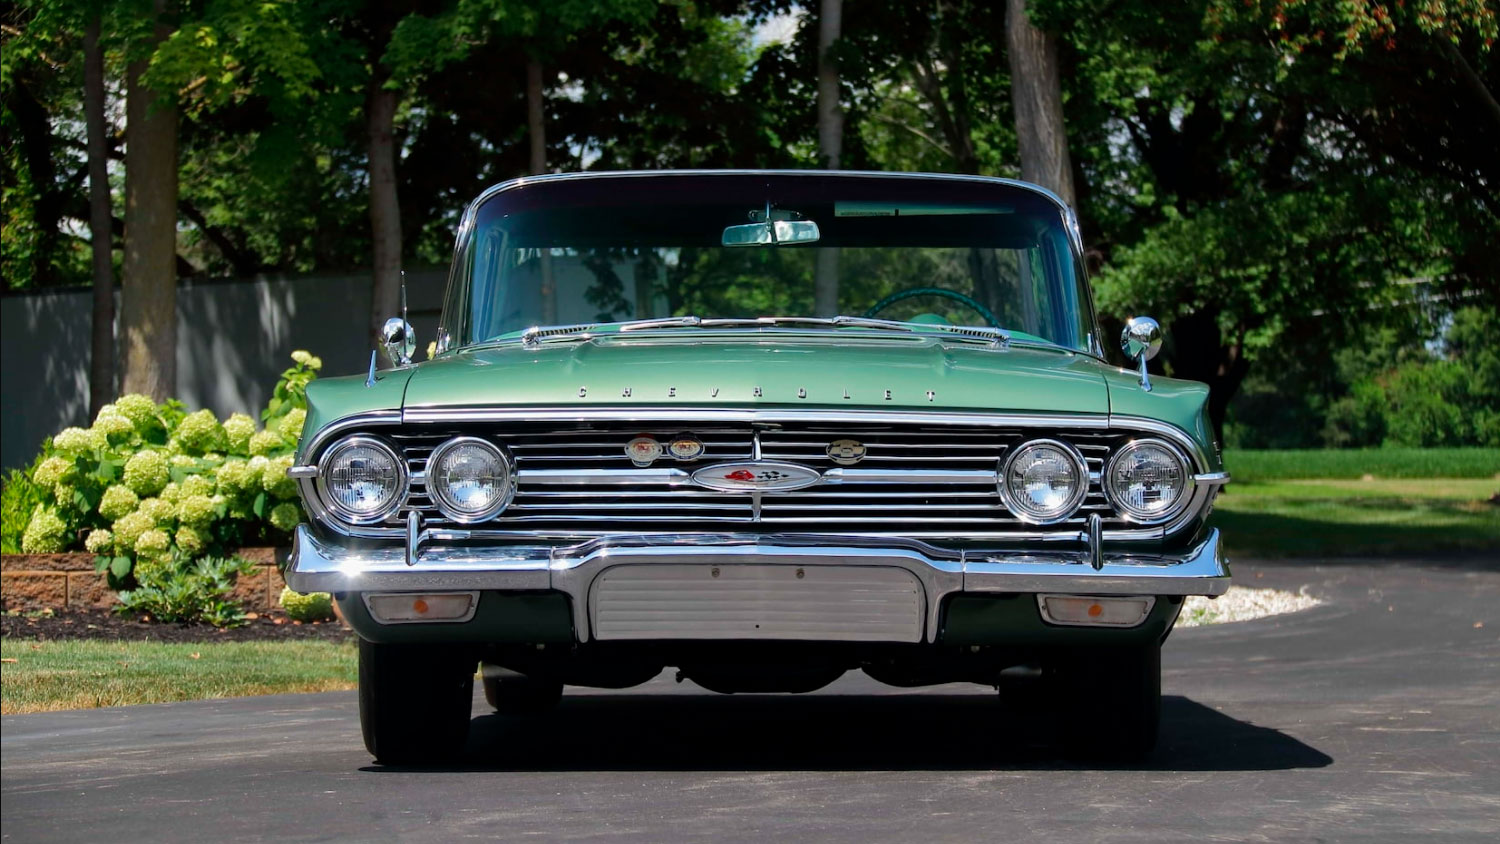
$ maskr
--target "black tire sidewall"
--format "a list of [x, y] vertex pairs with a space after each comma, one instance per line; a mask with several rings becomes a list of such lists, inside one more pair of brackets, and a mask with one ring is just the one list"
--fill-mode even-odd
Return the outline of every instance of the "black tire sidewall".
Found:
[[473, 672], [476, 661], [438, 646], [374, 643], [363, 639], [359, 640], [359, 706], [361, 726], [366, 749], [382, 764], [423, 764], [449, 760], [461, 753], [468, 731], [473, 691]]

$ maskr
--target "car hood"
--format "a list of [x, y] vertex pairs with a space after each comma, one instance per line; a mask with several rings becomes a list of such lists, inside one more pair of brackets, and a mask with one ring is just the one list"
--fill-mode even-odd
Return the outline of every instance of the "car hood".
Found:
[[1005, 350], [926, 339], [858, 340], [831, 337], [800, 339], [778, 336], [773, 340], [603, 338], [529, 348], [516, 344], [456, 352], [414, 367], [405, 391], [406, 410], [466, 407], [742, 407], [905, 408], [1087, 414], [1106, 414], [1110, 409], [1103, 364], [1087, 356], [1058, 350], [1015, 347]]

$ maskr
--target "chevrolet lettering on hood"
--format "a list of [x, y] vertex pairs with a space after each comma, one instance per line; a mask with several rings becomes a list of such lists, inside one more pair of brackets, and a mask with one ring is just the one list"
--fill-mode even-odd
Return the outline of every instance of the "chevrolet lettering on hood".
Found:
[[[853, 671], [898, 688], [965, 681], [1036, 701], [1011, 712], [1055, 712], [1068, 748], [1114, 761], [1139, 757], [1154, 744], [1160, 710], [1160, 651], [1188, 595], [1222, 595], [1230, 580], [1208, 512], [1227, 475], [1214, 443], [1204, 385], [1145, 372], [1162, 339], [1155, 321], [1120, 313], [1123, 356], [1107, 359], [1075, 217], [1065, 202], [1034, 184], [974, 176], [861, 172], [685, 171], [540, 175], [489, 188], [463, 212], [446, 289], [415, 292], [444, 305], [427, 361], [403, 313], [379, 332], [390, 366], [312, 382], [293, 468], [308, 519], [297, 526], [285, 580], [296, 592], [330, 592], [359, 638], [359, 709], [365, 746], [382, 764], [440, 764], [463, 750], [477, 681], [491, 707], [506, 715], [535, 714], [556, 704], [568, 686], [623, 689], [674, 674], [708, 693], [812, 692]], [[914, 708], [902, 729], [942, 743], [941, 712]]]

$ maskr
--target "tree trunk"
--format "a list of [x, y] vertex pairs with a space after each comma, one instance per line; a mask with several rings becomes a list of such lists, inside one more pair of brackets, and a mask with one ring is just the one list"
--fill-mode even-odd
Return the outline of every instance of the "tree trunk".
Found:
[[[840, 37], [842, 0], [821, 0], [819, 24], [818, 60], [817, 117], [821, 165], [830, 170], [840, 169], [844, 117], [840, 105], [840, 76], [836, 61], [831, 54], [831, 48]], [[817, 253], [815, 270], [814, 315], [831, 316], [838, 314], [839, 263], [840, 255], [838, 248], [820, 248]]]
[[1058, 52], [1055, 38], [1032, 25], [1027, 15], [1026, 0], [1006, 0], [1007, 41], [1022, 178], [1051, 190], [1071, 207], [1075, 201], [1072, 170], [1063, 118]]
[[[175, 105], [144, 86], [140, 79], [149, 61], [145, 59], [130, 64], [127, 73], [127, 121], [125, 234], [120, 323], [122, 339], [122, 392], [145, 394], [160, 402], [176, 393], [176, 295], [177, 117]], [[155, 42], [163, 41], [171, 30], [159, 21], [155, 31]], [[166, 11], [166, 0], [156, 0], [154, 6], [158, 18]]]
[[543, 69], [539, 59], [530, 57], [526, 67], [527, 79], [526, 83], [528, 132], [530, 148], [529, 173], [534, 175], [547, 172], [544, 112], [544, 92]]
[[381, 328], [386, 320], [398, 314], [400, 303], [402, 237], [395, 168], [394, 119], [400, 93], [384, 87], [391, 74], [383, 65], [377, 64], [369, 84], [366, 107], [368, 146], [369, 207], [373, 248], [371, 332], [372, 341], [378, 343]]
[[1172, 321], [1168, 328], [1170, 359], [1173, 377], [1199, 381], [1209, 386], [1208, 410], [1216, 439], [1221, 443], [1229, 403], [1237, 393], [1249, 371], [1249, 362], [1244, 356], [1242, 342], [1232, 337], [1226, 338], [1218, 323], [1219, 313], [1211, 308], [1184, 315]]
[[[528, 57], [527, 68], [527, 113], [530, 150], [529, 172], [533, 175], [547, 173], [544, 108], [545, 96], [542, 64], [537, 57]], [[541, 286], [539, 291], [542, 311], [541, 322], [547, 325], [557, 324], [558, 318], [555, 285], [550, 252], [543, 250], [540, 256]]]
[[111, 190], [108, 182], [103, 55], [99, 42], [101, 23], [96, 15], [88, 23], [85, 35], [85, 118], [87, 138], [87, 158], [90, 190], [89, 211], [92, 258], [93, 305], [92, 310], [90, 384], [90, 419], [115, 396], [114, 371], [114, 283], [112, 263], [111, 206]]

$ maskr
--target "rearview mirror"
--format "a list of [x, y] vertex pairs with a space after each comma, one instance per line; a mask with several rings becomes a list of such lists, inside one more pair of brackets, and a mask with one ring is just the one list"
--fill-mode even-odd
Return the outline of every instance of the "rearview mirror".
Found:
[[735, 247], [806, 244], [816, 242], [820, 239], [820, 231], [816, 222], [784, 220], [732, 226], [724, 228], [721, 244], [726, 247]]

